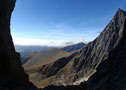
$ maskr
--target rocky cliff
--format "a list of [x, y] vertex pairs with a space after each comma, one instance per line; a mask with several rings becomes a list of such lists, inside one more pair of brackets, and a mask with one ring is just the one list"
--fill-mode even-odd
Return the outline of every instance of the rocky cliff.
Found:
[[1, 0], [0, 3], [0, 87], [11, 88], [21, 88], [25, 87], [32, 88], [36, 88], [29, 82], [28, 75], [25, 74], [20, 62], [20, 56], [19, 54], [15, 52], [14, 46], [12, 40], [12, 38], [10, 32], [10, 24], [11, 14], [15, 5], [15, 0]]
[[123, 28], [122, 26], [122, 29], [120, 33], [120, 40], [117, 46], [109, 53], [108, 58], [104, 61], [98, 66], [97, 71], [94, 75], [92, 75], [86, 83], [88, 89], [86, 90], [126, 90], [126, 70], [125, 72], [126, 66], [126, 21]]

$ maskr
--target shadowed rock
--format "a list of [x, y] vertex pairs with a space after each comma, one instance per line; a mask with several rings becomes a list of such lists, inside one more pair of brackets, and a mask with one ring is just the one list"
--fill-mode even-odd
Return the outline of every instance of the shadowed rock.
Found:
[[20, 62], [20, 57], [19, 53], [16, 53], [14, 47], [12, 40], [12, 38], [10, 32], [10, 24], [11, 14], [14, 8], [15, 4], [15, 0], [1, 0], [0, 3], [0, 87], [13, 88], [20, 88], [22, 87], [35, 88], [29, 81], [28, 76], [25, 74]]

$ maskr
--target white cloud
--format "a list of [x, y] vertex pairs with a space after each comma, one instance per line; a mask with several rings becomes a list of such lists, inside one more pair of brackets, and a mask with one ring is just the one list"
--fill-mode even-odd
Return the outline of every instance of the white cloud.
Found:
[[14, 38], [13, 40], [15, 45], [35, 45], [46, 46], [57, 47], [61, 47], [70, 45], [75, 44], [80, 42], [89, 43], [87, 41], [81, 38], [78, 40], [71, 40], [73, 41], [67, 40], [41, 40], [37, 39], [23, 38]]

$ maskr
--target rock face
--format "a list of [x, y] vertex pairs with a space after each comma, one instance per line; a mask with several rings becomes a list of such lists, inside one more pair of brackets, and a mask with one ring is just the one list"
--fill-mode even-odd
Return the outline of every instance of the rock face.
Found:
[[86, 84], [87, 84], [87, 88], [89, 88], [86, 90], [126, 90], [126, 70], [125, 72], [126, 68], [126, 21], [123, 28], [122, 26], [122, 31], [120, 33], [120, 40], [117, 46], [109, 53], [108, 58], [104, 61], [98, 66], [97, 71], [95, 74], [90, 77]]
[[10, 32], [10, 22], [11, 14], [15, 5], [15, 0], [1, 0], [0, 3], [0, 87], [17, 88], [27, 87], [30, 88], [34, 88], [34, 86], [30, 83], [27, 75], [25, 74], [20, 62], [20, 56], [19, 54], [15, 52], [14, 46], [12, 40], [12, 38]]

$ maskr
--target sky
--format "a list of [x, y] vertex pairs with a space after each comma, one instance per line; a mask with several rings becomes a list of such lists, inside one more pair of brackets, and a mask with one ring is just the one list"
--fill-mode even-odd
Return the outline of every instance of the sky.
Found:
[[126, 10], [126, 0], [17, 0], [16, 5], [14, 11], [12, 15], [11, 24], [11, 33], [13, 38], [14, 44], [19, 45], [35, 45], [60, 46], [64, 46], [70, 44], [81, 42], [89, 42], [95, 39], [110, 21], [111, 20], [118, 9], [119, 8]]

